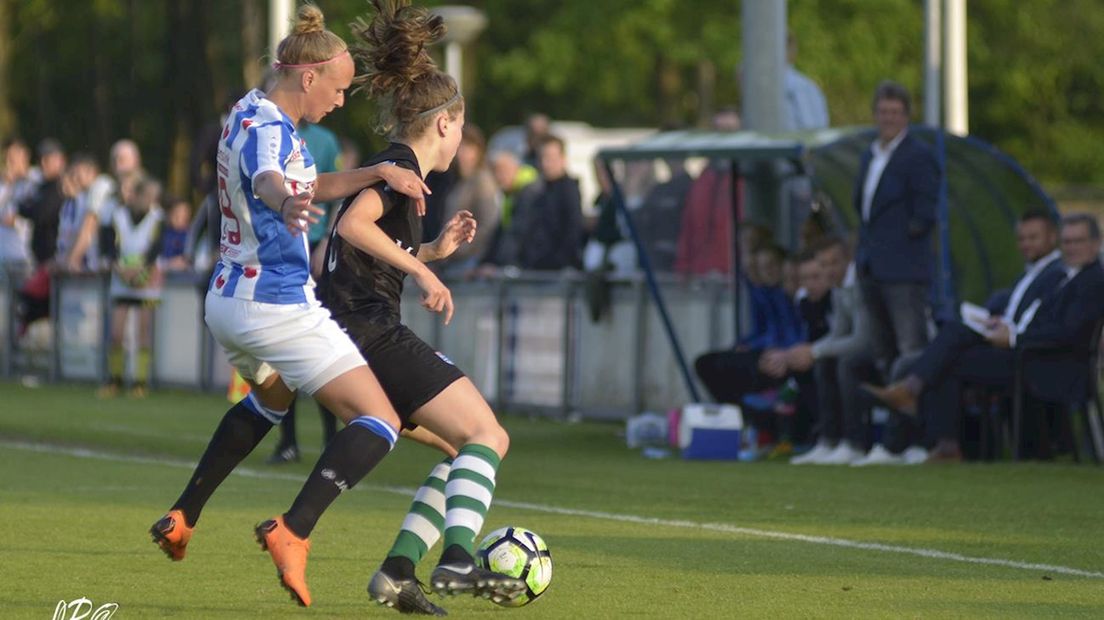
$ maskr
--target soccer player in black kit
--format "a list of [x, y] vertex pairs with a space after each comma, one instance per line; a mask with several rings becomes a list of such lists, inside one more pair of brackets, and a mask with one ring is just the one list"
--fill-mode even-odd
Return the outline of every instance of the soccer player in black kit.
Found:
[[[422, 427], [454, 448], [456, 457], [437, 464], [418, 493], [392, 549], [367, 588], [373, 600], [406, 613], [444, 615], [444, 611], [425, 598], [413, 568], [443, 533], [445, 550], [429, 581], [438, 594], [468, 593], [500, 601], [512, 598], [525, 589], [524, 582], [477, 567], [473, 558], [475, 540], [491, 502], [497, 469], [508, 448], [509, 437], [474, 384], [446, 358], [401, 324], [400, 303], [404, 278], [409, 274], [423, 291], [422, 306], [443, 314], [446, 325], [454, 312], [451, 294], [425, 263], [446, 257], [475, 236], [476, 222], [471, 213], [463, 210], [448, 221], [437, 240], [422, 245], [422, 225], [414, 203], [383, 184], [377, 184], [346, 200], [336, 215], [319, 288], [320, 299], [366, 357], [406, 428]], [[464, 122], [464, 101], [454, 80], [437, 68], [425, 50], [445, 33], [441, 18], [401, 0], [373, 0], [376, 12], [371, 21], [353, 24], [359, 43], [353, 53], [368, 69], [359, 80], [372, 99], [380, 102], [380, 126], [392, 143], [368, 161], [392, 163], [422, 175], [447, 169], [455, 156]]]

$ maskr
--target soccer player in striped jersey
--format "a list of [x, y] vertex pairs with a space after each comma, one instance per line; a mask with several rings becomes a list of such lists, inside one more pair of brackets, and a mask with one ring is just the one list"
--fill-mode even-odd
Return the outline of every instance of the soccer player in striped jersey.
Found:
[[295, 129], [301, 118], [315, 123], [343, 102], [354, 75], [354, 63], [343, 40], [324, 28], [323, 15], [315, 5], [300, 6], [292, 32], [277, 46], [278, 82], [268, 93], [253, 90], [233, 106], [223, 131], [217, 157], [218, 195], [222, 216], [221, 262], [214, 272], [205, 301], [205, 320], [234, 366], [253, 388], [250, 394], [226, 413], [178, 501], [150, 530], [154, 540], [172, 560], [181, 560], [201, 510], [216, 488], [280, 420], [297, 389], [311, 394], [347, 423], [328, 446], [289, 511], [257, 526], [257, 539], [271, 555], [282, 584], [302, 606], [311, 602], [305, 579], [308, 538], [320, 515], [341, 491], [356, 484], [392, 449], [400, 428], [400, 418], [354, 344], [316, 299], [309, 273], [306, 229], [321, 211], [311, 203], [342, 199], [382, 179], [396, 190], [420, 199], [426, 189], [421, 177], [400, 167], [385, 165], [317, 176], [312, 158]]
[[[474, 544], [492, 500], [497, 469], [508, 448], [509, 438], [486, 401], [463, 373], [401, 323], [400, 304], [404, 278], [410, 274], [424, 293], [421, 305], [450, 321], [454, 309], [450, 292], [425, 264], [451, 255], [461, 244], [473, 241], [477, 224], [470, 211], [456, 213], [433, 243], [422, 244], [422, 222], [411, 200], [381, 182], [346, 200], [336, 215], [319, 289], [320, 298], [366, 356], [405, 426], [426, 429], [458, 450], [456, 457], [437, 466], [419, 492], [390, 553], [367, 587], [373, 600], [403, 612], [441, 615], [445, 612], [425, 599], [413, 567], [443, 533], [444, 550], [430, 580], [434, 590], [442, 594], [470, 593], [500, 601], [510, 599], [526, 589], [523, 581], [479, 568], [473, 561]], [[361, 43], [353, 52], [368, 68], [360, 81], [373, 99], [380, 101], [381, 127], [393, 143], [368, 161], [369, 165], [384, 162], [424, 175], [448, 169], [458, 149], [464, 123], [464, 101], [454, 80], [437, 68], [425, 50], [445, 33], [442, 19], [403, 0], [374, 0], [376, 12], [371, 21], [360, 20], [353, 28]]]

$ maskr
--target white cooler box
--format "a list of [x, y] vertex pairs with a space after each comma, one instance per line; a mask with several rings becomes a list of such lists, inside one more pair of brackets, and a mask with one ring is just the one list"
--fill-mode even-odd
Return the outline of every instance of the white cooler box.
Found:
[[679, 445], [684, 459], [715, 460], [737, 460], [739, 455], [743, 422], [741, 409], [734, 405], [726, 405], [694, 403], [683, 407], [678, 429]]

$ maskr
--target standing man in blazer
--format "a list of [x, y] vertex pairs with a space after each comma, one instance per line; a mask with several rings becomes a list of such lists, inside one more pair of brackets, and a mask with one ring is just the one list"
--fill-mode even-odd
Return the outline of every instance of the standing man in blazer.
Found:
[[880, 369], [885, 372], [896, 358], [922, 349], [926, 343], [933, 258], [931, 239], [936, 217], [940, 172], [933, 150], [909, 133], [910, 95], [902, 85], [887, 81], [877, 87], [873, 101], [873, 112], [878, 134], [870, 149], [863, 154], [853, 196], [854, 206], [860, 216], [859, 239], [855, 258], [861, 295], [869, 314], [873, 351]]

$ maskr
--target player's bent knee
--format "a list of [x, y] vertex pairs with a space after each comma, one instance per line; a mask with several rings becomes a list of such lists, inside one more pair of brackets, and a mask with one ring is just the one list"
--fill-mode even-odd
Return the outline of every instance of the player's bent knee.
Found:
[[496, 422], [479, 432], [477, 437], [473, 437], [472, 443], [477, 443], [485, 445], [493, 450], [498, 454], [500, 458], [505, 458], [509, 448], [510, 439], [506, 430]]

